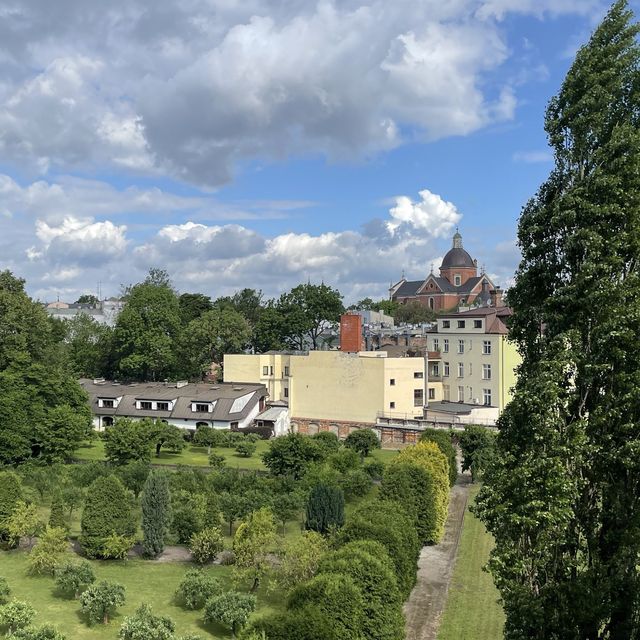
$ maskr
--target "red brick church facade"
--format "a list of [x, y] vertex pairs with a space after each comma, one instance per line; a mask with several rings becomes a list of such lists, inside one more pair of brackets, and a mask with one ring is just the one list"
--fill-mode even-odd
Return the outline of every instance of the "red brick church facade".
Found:
[[478, 274], [477, 260], [472, 259], [468, 252], [462, 247], [462, 237], [457, 231], [453, 238], [452, 247], [444, 257], [437, 277], [432, 271], [424, 280], [408, 281], [404, 277], [390, 288], [390, 299], [403, 304], [417, 302], [435, 311], [451, 310], [461, 305], [498, 306], [502, 304], [502, 290], [497, 288], [485, 273]]

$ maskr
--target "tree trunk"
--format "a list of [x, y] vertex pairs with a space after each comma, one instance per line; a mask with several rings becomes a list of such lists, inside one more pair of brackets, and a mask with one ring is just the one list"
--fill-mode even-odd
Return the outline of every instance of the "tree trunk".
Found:
[[258, 577], [256, 577], [250, 590], [250, 594], [251, 592], [252, 594], [256, 592], [258, 588], [260, 580]]
[[156, 457], [160, 457], [160, 453], [162, 445], [162, 442], [158, 442], [156, 445]]
[[109, 622], [109, 616], [108, 612], [105, 612], [103, 616], [103, 624], [108, 624]]

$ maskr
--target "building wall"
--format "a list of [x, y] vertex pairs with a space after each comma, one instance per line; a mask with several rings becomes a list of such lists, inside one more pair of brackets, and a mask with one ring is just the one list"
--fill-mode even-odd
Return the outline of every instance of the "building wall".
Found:
[[271, 401], [289, 401], [287, 392], [291, 377], [286, 375], [286, 367], [290, 367], [290, 361], [292, 356], [278, 353], [254, 354], [253, 355], [241, 354], [229, 354], [224, 356], [224, 380], [236, 382], [260, 382], [266, 386]]

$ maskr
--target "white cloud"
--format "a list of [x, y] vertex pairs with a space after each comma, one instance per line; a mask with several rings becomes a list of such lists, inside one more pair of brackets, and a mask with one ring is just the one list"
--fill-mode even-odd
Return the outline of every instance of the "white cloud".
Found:
[[454, 0], [445, 3], [434, 0], [269, 1], [190, 0], [186, 2], [160, 3], [149, 0], [112, 0], [106, 10], [83, 0], [59, 0], [53, 13], [43, 0], [23, 0], [4, 16], [0, 28], [3, 51], [0, 63], [0, 152], [36, 172], [115, 170], [171, 175], [185, 181], [212, 187], [229, 180], [238, 164], [250, 159], [273, 160], [292, 154], [322, 153], [332, 158], [360, 158], [417, 137], [432, 140], [446, 136], [467, 134], [491, 123], [512, 119], [517, 101], [511, 81], [500, 80], [498, 70], [510, 55], [500, 20], [510, 13], [546, 14], [573, 13], [589, 15], [600, 8], [599, 0]]
[[554, 157], [552, 152], [549, 150], [534, 150], [530, 151], [520, 151], [513, 154], [513, 161], [518, 162], [531, 164], [544, 163], [549, 163], [553, 162]]
[[389, 210], [391, 218], [387, 223], [387, 228], [393, 236], [403, 224], [408, 224], [411, 228], [428, 231], [433, 237], [438, 238], [446, 236], [459, 221], [462, 217], [453, 203], [444, 200], [439, 196], [426, 189], [419, 192], [421, 198], [420, 202], [413, 202], [408, 196], [400, 196], [395, 199], [395, 206]]

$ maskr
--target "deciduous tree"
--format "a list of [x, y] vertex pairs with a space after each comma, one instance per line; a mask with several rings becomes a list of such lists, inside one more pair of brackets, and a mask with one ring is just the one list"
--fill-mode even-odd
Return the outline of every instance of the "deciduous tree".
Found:
[[232, 633], [232, 638], [236, 638], [236, 633], [245, 625], [249, 617], [256, 607], [256, 596], [249, 594], [245, 594], [234, 591], [230, 591], [220, 594], [209, 599], [206, 603], [204, 616], [205, 622], [218, 622], [230, 628]]
[[125, 587], [119, 584], [103, 580], [90, 586], [81, 594], [80, 598], [81, 610], [87, 617], [90, 623], [97, 623], [108, 624], [111, 617], [118, 607], [122, 606], [125, 601]]

